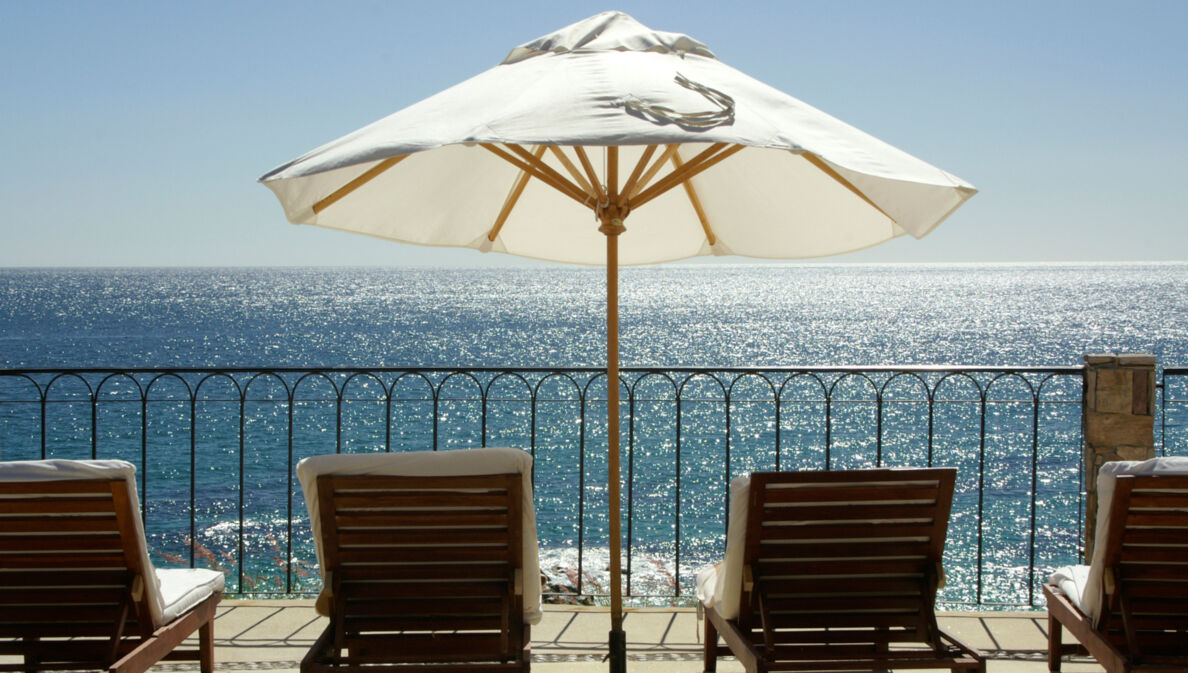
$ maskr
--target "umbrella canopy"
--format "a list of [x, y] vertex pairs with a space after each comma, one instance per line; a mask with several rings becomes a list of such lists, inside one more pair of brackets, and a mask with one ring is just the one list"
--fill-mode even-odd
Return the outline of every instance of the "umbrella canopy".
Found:
[[605, 12], [513, 49], [502, 64], [274, 169], [259, 179], [277, 195], [289, 220], [419, 245], [468, 247], [560, 262], [607, 265], [608, 419], [611, 576], [612, 670], [624, 670], [620, 585], [617, 268], [708, 255], [734, 255], [783, 259], [825, 256], [861, 249], [906, 234], [922, 238], [976, 192], [971, 185], [718, 61], [705, 45], [685, 35], [651, 30], [621, 12]]
[[[340, 229], [414, 244], [469, 247], [561, 262], [603, 265], [602, 236], [591, 223], [590, 206], [599, 196], [590, 183], [606, 184], [606, 147], [618, 147], [625, 177], [650, 146], [647, 169], [661, 169], [633, 186], [630, 234], [621, 251], [620, 264], [649, 264], [711, 254], [785, 259], [832, 255], [868, 247], [904, 234], [923, 237], [976, 191], [971, 185], [718, 61], [704, 45], [686, 36], [652, 31], [622, 13], [609, 11], [514, 49], [502, 64], [281, 166], [260, 178], [280, 199], [291, 222]], [[663, 175], [716, 147], [715, 154], [738, 153], [651, 200], [642, 200]], [[520, 184], [525, 172], [519, 161], [563, 177], [577, 190], [563, 191], [538, 178]], [[563, 148], [585, 147], [596, 179], [591, 180], [578, 154]]]

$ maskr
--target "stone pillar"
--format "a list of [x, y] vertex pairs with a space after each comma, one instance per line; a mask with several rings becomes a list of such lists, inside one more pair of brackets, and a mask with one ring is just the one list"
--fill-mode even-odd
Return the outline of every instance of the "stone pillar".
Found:
[[1084, 359], [1086, 364], [1083, 419], [1085, 486], [1087, 491], [1085, 529], [1085, 559], [1087, 564], [1092, 556], [1096, 524], [1097, 502], [1097, 473], [1104, 462], [1122, 460], [1143, 460], [1155, 457], [1153, 429], [1155, 393], [1155, 356], [1142, 354], [1085, 354]]

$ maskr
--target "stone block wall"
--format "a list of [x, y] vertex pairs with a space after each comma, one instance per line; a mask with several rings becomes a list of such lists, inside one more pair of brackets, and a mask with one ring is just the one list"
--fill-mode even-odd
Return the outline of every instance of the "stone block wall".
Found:
[[1155, 457], [1154, 436], [1155, 356], [1143, 354], [1085, 354], [1084, 359], [1086, 363], [1083, 416], [1085, 485], [1087, 493], [1085, 535], [1085, 559], [1091, 559], [1096, 527], [1097, 497], [1096, 477], [1103, 462], [1121, 460], [1143, 460]]

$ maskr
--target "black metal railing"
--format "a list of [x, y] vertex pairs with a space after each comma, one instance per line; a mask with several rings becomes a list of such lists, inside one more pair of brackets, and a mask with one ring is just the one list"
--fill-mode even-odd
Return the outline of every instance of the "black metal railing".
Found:
[[[604, 373], [598, 369], [289, 368], [283, 369], [150, 369], [0, 370], [0, 459], [123, 458], [137, 464], [143, 514], [157, 562], [222, 568], [231, 594], [309, 594], [318, 586], [308, 522], [293, 471], [298, 459], [319, 453], [518, 446], [533, 453], [542, 567], [552, 579], [554, 601], [606, 598], [606, 409]], [[945, 561], [949, 582], [940, 599], [949, 604], [1031, 606], [1047, 569], [1077, 560], [1081, 548], [1083, 367], [807, 367], [782, 369], [624, 369], [622, 408], [626, 590], [638, 603], [685, 603], [694, 592], [693, 572], [723, 555], [731, 478], [756, 469], [827, 469], [893, 465], [951, 465], [960, 470]], [[1188, 370], [1165, 370], [1161, 390]]]
[[1157, 398], [1159, 402], [1157, 448], [1161, 456], [1172, 455], [1188, 455], [1188, 368], [1164, 368], [1158, 380], [1157, 389]]

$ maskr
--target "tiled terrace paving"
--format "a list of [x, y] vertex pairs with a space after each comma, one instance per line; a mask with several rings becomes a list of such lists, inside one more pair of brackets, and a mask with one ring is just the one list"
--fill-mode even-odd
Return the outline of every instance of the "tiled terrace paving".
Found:
[[[316, 614], [309, 600], [242, 601], [224, 600], [216, 621], [216, 671], [264, 670], [277, 671], [298, 670], [299, 662], [327, 622]], [[1046, 672], [1046, 614], [1041, 612], [1003, 612], [985, 613], [953, 612], [939, 614], [943, 626], [987, 654], [989, 672]], [[667, 673], [701, 671], [701, 632], [695, 610], [651, 608], [626, 611], [625, 624], [628, 640], [628, 670]], [[543, 622], [532, 629], [533, 670], [545, 672], [575, 671], [581, 673], [607, 670], [602, 654], [610, 622], [604, 609], [546, 606]], [[1090, 659], [1075, 659], [1062, 667], [1069, 673], [1099, 672], [1103, 669]], [[158, 671], [197, 671], [197, 665], [164, 663], [154, 668]], [[721, 659], [717, 669], [723, 673], [738, 673], [743, 668], [731, 659]], [[1065, 642], [1074, 642], [1067, 634]]]

